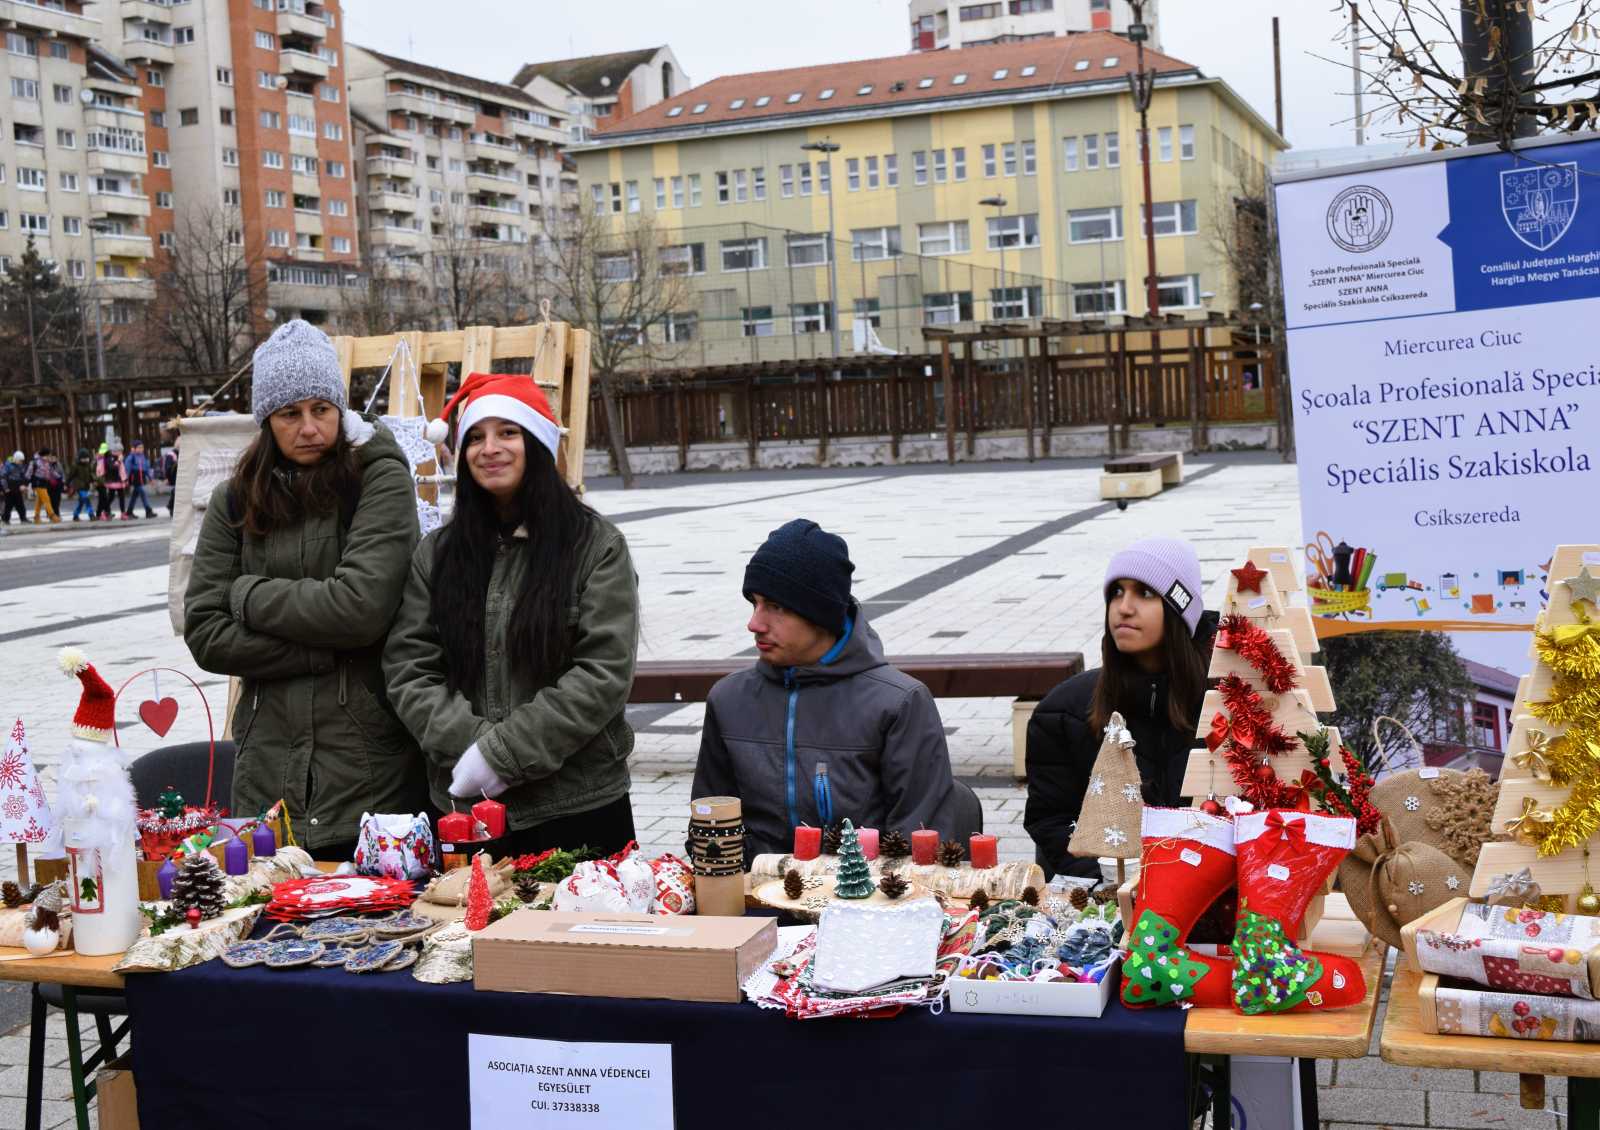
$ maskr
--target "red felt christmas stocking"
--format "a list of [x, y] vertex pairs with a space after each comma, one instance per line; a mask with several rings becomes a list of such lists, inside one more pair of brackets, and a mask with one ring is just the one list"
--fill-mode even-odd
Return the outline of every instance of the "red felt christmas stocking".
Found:
[[1239, 911], [1233, 949], [1232, 997], [1235, 1007], [1247, 1014], [1344, 1007], [1362, 1001], [1367, 993], [1359, 963], [1349, 958], [1301, 950], [1296, 944], [1309, 901], [1355, 843], [1354, 819], [1274, 809], [1237, 816], [1234, 823], [1238, 861]]
[[1230, 1000], [1230, 960], [1192, 953], [1184, 944], [1191, 929], [1212, 902], [1235, 882], [1234, 833], [1231, 821], [1195, 810], [1146, 807], [1142, 820], [1142, 853], [1132, 932], [1127, 941], [1129, 956], [1124, 960], [1122, 998], [1126, 1005], [1137, 1007], [1191, 1002], [1200, 1006], [1227, 1007]]

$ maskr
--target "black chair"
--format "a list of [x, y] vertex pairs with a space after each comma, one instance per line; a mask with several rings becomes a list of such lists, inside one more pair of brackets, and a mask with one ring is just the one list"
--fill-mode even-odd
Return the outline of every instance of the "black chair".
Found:
[[951, 804], [951, 828], [949, 836], [957, 842], [966, 844], [972, 834], [983, 832], [984, 823], [982, 804], [972, 788], [960, 780], [953, 780], [953, 798]]
[[[25, 1107], [25, 1130], [40, 1130], [45, 1031], [50, 1006], [66, 1012], [69, 1050], [68, 1064], [79, 1126], [87, 1130], [87, 1104], [95, 1095], [94, 1071], [117, 1056], [117, 1045], [128, 1034], [129, 1020], [115, 1026], [114, 1019], [128, 1017], [124, 995], [116, 991], [40, 983], [33, 985]], [[139, 807], [152, 807], [169, 787], [180, 793], [189, 804], [205, 802], [208, 770], [211, 775], [211, 796], [219, 805], [229, 804], [236, 750], [231, 741], [217, 741], [213, 765], [208, 742], [187, 743], [152, 750], [135, 759], [129, 770]], [[101, 1046], [85, 1060], [81, 1053], [78, 1019], [80, 1012], [94, 1015]]]

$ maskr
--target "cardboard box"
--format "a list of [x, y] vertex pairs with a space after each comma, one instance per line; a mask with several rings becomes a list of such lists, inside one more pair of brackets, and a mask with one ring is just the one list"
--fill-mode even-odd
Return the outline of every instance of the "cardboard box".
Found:
[[131, 1067], [131, 1057], [126, 1053], [101, 1068], [96, 1076], [96, 1091], [98, 1122], [99, 1130], [138, 1130], [139, 1125], [134, 1077]]
[[519, 910], [481, 931], [473, 939], [475, 989], [492, 991], [569, 993], [578, 995], [694, 1001], [739, 1002], [742, 983], [772, 954], [777, 942], [776, 919], [768, 917], [676, 916], [539, 911]]
[[1040, 982], [984, 980], [953, 978], [948, 982], [951, 1011], [958, 1012], [1085, 1017], [1100, 1017], [1121, 981], [1120, 964], [1118, 960], [1099, 983]]

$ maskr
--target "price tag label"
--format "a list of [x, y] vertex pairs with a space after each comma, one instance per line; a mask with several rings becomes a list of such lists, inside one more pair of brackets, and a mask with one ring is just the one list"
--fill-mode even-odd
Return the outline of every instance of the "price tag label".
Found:
[[1267, 874], [1270, 878], [1281, 881], [1288, 881], [1291, 875], [1290, 870], [1287, 866], [1276, 863], [1268, 865]]
[[572, 1042], [474, 1034], [468, 1036], [471, 1130], [504, 1130], [508, 1127], [546, 1127], [603, 1128], [623, 1125], [633, 1130], [674, 1130], [671, 1044]]
[[1286, 564], [1290, 561], [1288, 554], [1281, 552], [1274, 552], [1269, 555], [1270, 562], [1274, 564]]
[[1262, 596], [1253, 600], [1248, 603], [1249, 608], [1254, 609], [1266, 606], [1269, 602], [1268, 597]]
[[1440, 777], [1440, 769], [1437, 767], [1425, 767], [1420, 769], [1418, 773], [1419, 779], [1426, 780], [1434, 779]]
[[1582, 555], [1582, 563], [1586, 565], [1600, 565], [1600, 552], [1592, 551], [1585, 551]]
[[1180, 854], [1180, 859], [1185, 863], [1191, 866], [1196, 867], [1201, 866], [1203, 856], [1197, 851], [1191, 848], [1186, 848]]

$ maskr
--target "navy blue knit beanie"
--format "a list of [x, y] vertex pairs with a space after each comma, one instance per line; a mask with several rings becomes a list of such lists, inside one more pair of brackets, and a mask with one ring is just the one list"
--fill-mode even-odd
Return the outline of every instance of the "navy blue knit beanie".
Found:
[[848, 548], [843, 538], [825, 531], [814, 521], [796, 518], [772, 532], [747, 565], [742, 592], [747, 600], [757, 593], [786, 607], [837, 636], [843, 634], [850, 601], [851, 577], [854, 567], [848, 556]]

